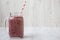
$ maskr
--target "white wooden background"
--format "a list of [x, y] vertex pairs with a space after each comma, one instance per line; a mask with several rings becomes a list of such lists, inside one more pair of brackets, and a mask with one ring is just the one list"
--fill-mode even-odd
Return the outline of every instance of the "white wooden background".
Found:
[[33, 11], [34, 9], [33, 14], [33, 26], [52, 26], [50, 27], [56, 26], [60, 26], [60, 0], [34, 0], [34, 4]]
[[[60, 0], [27, 0], [27, 5], [24, 11], [24, 19], [25, 23], [24, 21], [25, 25], [26, 26], [52, 26], [50, 27], [55, 26], [60, 26]], [[22, 6], [22, 5], [24, 2], [23, 1], [25, 0], [0, 0], [0, 26], [4, 26], [4, 20], [9, 17], [9, 13], [12, 12], [10, 13], [19, 12]]]

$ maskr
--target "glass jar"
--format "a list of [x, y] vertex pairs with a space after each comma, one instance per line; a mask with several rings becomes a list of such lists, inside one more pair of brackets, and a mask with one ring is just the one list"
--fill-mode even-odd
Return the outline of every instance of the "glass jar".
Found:
[[24, 33], [23, 29], [24, 31], [24, 23], [23, 16], [22, 15], [18, 15], [18, 13], [15, 13], [9, 17], [9, 22], [8, 20], [9, 24], [9, 36], [12, 37], [19, 37], [23, 38]]

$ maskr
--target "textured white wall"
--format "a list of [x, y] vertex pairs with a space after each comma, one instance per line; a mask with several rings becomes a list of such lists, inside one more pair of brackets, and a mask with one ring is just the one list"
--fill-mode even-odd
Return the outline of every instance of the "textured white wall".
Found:
[[0, 26], [3, 26], [1, 24], [2, 20], [1, 15], [2, 17], [2, 13], [1, 10], [2, 12], [1, 6], [2, 8], [1, 4], [1, 0], [0, 1]]
[[[24, 11], [24, 20], [25, 26], [33, 26], [31, 25], [36, 26], [60, 26], [60, 0], [27, 0], [27, 5]], [[4, 20], [8, 18], [9, 16], [10, 11], [12, 13], [16, 12], [20, 12], [20, 11], [22, 7], [22, 5], [24, 2], [23, 1], [25, 0], [17, 0], [19, 1], [15, 0], [0, 0], [0, 9], [1, 7], [0, 12], [1, 10], [0, 15], [0, 25], [1, 23], [3, 27], [4, 25]]]
[[33, 14], [33, 26], [60, 26], [60, 0], [34, 0], [34, 6], [33, 11], [34, 9]]
[[56, 21], [57, 26], [60, 26], [60, 0], [54, 0], [54, 7], [55, 9], [54, 10]]

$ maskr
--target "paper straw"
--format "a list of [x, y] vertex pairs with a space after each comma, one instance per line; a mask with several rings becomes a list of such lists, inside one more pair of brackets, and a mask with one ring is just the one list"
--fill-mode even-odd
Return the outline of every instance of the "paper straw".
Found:
[[27, 2], [25, 1], [27, 0], [25, 0], [23, 5], [21, 9], [21, 12], [20, 12], [22, 15], [25, 8]]

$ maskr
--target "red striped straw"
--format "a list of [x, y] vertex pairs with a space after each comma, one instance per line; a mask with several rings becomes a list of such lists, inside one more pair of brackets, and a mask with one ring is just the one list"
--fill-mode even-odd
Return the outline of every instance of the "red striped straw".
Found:
[[21, 13], [22, 15], [25, 8], [27, 1], [25, 0], [23, 6], [22, 6], [20, 14]]
[[[25, 0], [23, 5], [21, 9], [21, 12], [20, 12], [22, 15], [25, 8], [27, 1]], [[13, 16], [11, 14], [10, 12], [10, 16]]]

